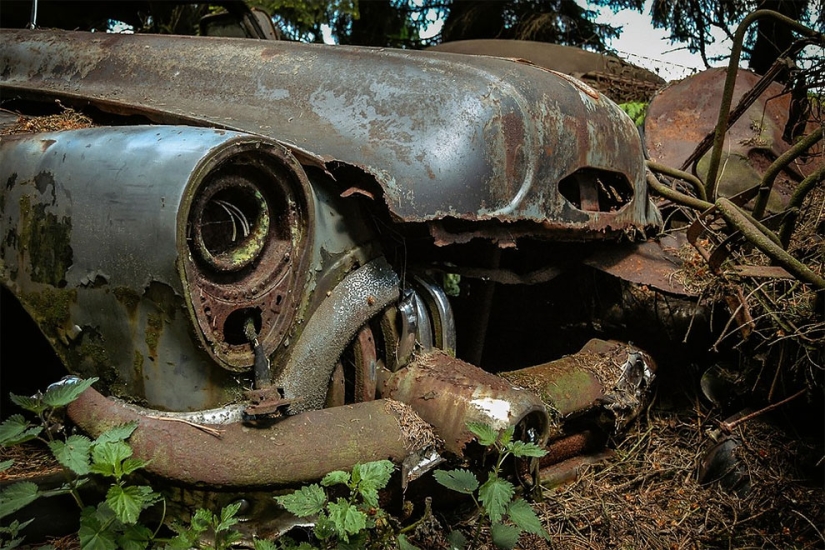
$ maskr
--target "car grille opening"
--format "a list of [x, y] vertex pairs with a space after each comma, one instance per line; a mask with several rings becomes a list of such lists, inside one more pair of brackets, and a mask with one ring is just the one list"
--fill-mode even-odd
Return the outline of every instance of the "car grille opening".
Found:
[[559, 193], [577, 209], [588, 212], [614, 212], [619, 210], [631, 201], [634, 195], [634, 189], [623, 174], [598, 169], [586, 168], [577, 171], [562, 180], [558, 187]]

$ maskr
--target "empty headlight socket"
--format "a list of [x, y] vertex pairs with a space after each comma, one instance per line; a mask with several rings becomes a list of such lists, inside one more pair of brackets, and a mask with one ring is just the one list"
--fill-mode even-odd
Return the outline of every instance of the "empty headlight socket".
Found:
[[187, 299], [206, 348], [223, 367], [236, 372], [256, 371], [256, 386], [265, 384], [268, 376], [268, 357], [280, 344], [289, 327], [296, 308], [294, 302], [302, 295], [312, 235], [309, 223], [313, 210], [307, 177], [298, 161], [284, 148], [275, 143], [253, 142], [250, 138], [215, 156], [202, 166], [199, 181], [191, 183], [187, 201], [181, 211], [179, 221], [184, 224], [186, 251], [182, 258], [182, 270], [188, 290]]

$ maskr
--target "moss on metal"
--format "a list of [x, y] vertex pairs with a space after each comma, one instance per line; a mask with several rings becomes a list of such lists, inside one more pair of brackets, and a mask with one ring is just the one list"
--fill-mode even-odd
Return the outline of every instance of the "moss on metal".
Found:
[[164, 323], [163, 314], [159, 312], [155, 313], [149, 313], [147, 316], [147, 324], [145, 334], [145, 342], [149, 351], [150, 357], [157, 357], [157, 350], [162, 332]]
[[134, 314], [140, 301], [140, 295], [134, 289], [127, 287], [115, 287], [112, 292], [120, 303], [124, 305], [130, 314]]
[[72, 264], [73, 253], [70, 243], [72, 226], [70, 217], [59, 217], [46, 211], [46, 204], [31, 205], [31, 198], [27, 195], [22, 195], [19, 202], [20, 212], [20, 249], [28, 252], [31, 269], [30, 277], [33, 282], [48, 284], [57, 287], [64, 283], [65, 273]]
[[68, 290], [47, 288], [40, 292], [25, 293], [22, 297], [22, 301], [30, 315], [36, 320], [45, 334], [54, 339], [58, 339], [63, 332], [66, 325], [70, 318], [70, 308], [77, 300], [77, 293], [75, 289]]

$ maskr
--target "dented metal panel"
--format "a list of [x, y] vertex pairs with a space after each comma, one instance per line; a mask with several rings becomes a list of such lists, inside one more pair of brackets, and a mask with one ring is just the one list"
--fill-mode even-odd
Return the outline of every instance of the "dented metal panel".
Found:
[[[220, 286], [193, 273], [198, 269], [193, 257], [188, 203], [213, 168], [240, 151], [263, 148], [262, 138], [219, 130], [191, 127], [143, 127], [104, 128], [4, 137], [0, 145], [0, 179], [5, 183], [0, 223], [2, 267], [1, 281], [12, 289], [49, 339], [70, 371], [85, 376], [99, 376], [110, 393], [143, 400], [149, 405], [169, 410], [205, 409], [234, 399], [241, 389], [221, 366], [231, 368], [220, 346], [227, 346], [225, 324], [219, 334], [209, 331], [209, 314], [214, 325], [219, 313], [217, 304], [229, 304], [222, 324], [234, 309], [257, 307], [262, 311], [259, 328], [262, 341], [270, 353], [279, 345], [293, 316], [267, 306], [269, 291], [288, 283], [282, 294], [300, 297], [306, 275], [305, 269], [290, 277], [285, 274], [268, 286], [251, 275], [254, 293], [244, 288], [240, 279]], [[276, 265], [298, 265], [311, 249], [311, 240], [302, 238], [292, 256], [278, 257]], [[238, 360], [253, 364], [249, 344], [235, 346], [250, 356]]]
[[[110, 112], [143, 114], [160, 123], [188, 123], [236, 129], [271, 136], [327, 161], [336, 160], [360, 167], [376, 179], [389, 212], [402, 221], [427, 221], [447, 218], [537, 222], [535, 234], [579, 238], [659, 224], [659, 214], [648, 201], [643, 174], [641, 144], [634, 125], [612, 102], [574, 78], [506, 60], [420, 52], [185, 37], [6, 31], [0, 38], [0, 79], [5, 93], [82, 99]], [[583, 189], [616, 176], [629, 191], [621, 201], [597, 212], [584, 209], [559, 192], [559, 182], [585, 168], [600, 171]]]

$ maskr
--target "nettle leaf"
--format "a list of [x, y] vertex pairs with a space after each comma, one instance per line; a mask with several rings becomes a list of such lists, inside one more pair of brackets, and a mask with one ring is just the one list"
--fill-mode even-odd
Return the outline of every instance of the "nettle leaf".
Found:
[[149, 462], [134, 457], [124, 460], [121, 466], [123, 476], [128, 475], [136, 471], [144, 468]]
[[356, 479], [356, 471], [358, 472], [361, 484], [368, 485], [376, 489], [383, 489], [388, 483], [395, 468], [393, 463], [388, 460], [381, 460], [358, 465], [353, 468], [353, 479]]
[[58, 408], [66, 406], [75, 400], [87, 389], [99, 379], [94, 377], [89, 379], [69, 378], [65, 379], [57, 383], [50, 385], [42, 397], [43, 403], [52, 408]]
[[112, 485], [106, 495], [106, 502], [111, 509], [115, 514], [119, 521], [128, 525], [136, 523], [142, 510], [149, 507], [157, 501], [159, 497], [149, 486], [129, 486], [123, 487], [119, 485]]
[[94, 442], [97, 444], [120, 441], [124, 441], [129, 438], [138, 426], [137, 421], [131, 422], [116, 426], [108, 430], [99, 436]]
[[75, 473], [82, 476], [91, 473], [90, 455], [92, 442], [89, 438], [81, 435], [71, 435], [65, 442], [56, 440], [49, 443], [49, 446], [54, 456], [60, 464], [68, 468]]
[[227, 548], [233, 548], [233, 545], [243, 539], [244, 535], [238, 531], [231, 531], [223, 533], [221, 543]]
[[459, 469], [450, 471], [438, 470], [434, 471], [434, 477], [438, 483], [454, 491], [465, 494], [473, 494], [475, 490], [479, 488], [479, 483], [474, 473], [467, 470]]
[[547, 454], [547, 451], [532, 443], [520, 441], [515, 441], [508, 445], [506, 449], [516, 457], [535, 457], [537, 458], [542, 457]]
[[507, 514], [509, 519], [518, 527], [523, 531], [538, 535], [547, 540], [549, 536], [535, 512], [528, 502], [522, 499], [518, 499], [510, 503]]
[[350, 480], [350, 474], [346, 472], [342, 471], [334, 471], [325, 475], [321, 482], [321, 486], [327, 487], [338, 484], [348, 484]]
[[111, 523], [101, 519], [99, 511], [92, 507], [87, 507], [81, 512], [80, 526], [78, 533], [82, 550], [116, 550], [117, 548], [114, 531], [110, 527]]
[[99, 474], [109, 477], [113, 477], [119, 480], [123, 475], [122, 462], [131, 456], [133, 452], [130, 446], [122, 441], [114, 441], [94, 444], [92, 451], [92, 471]]
[[216, 531], [223, 531], [227, 530], [234, 525], [238, 523], [239, 520], [235, 517], [239, 511], [243, 503], [242, 501], [238, 501], [223, 508], [220, 513], [220, 521], [216, 527]]
[[488, 425], [483, 423], [473, 422], [467, 422], [466, 426], [470, 432], [471, 432], [477, 437], [479, 444], [486, 447], [495, 443], [498, 436], [498, 432]]
[[306, 517], [315, 515], [323, 510], [326, 500], [326, 495], [321, 487], [315, 483], [310, 485], [305, 486], [291, 494], [275, 497], [276, 501], [290, 512], [299, 517]]
[[[265, 539], [253, 538], [253, 546], [254, 550], [278, 550], [278, 547], [272, 541]], [[279, 542], [283, 542], [286, 537], [279, 538]]]
[[338, 541], [335, 548], [337, 550], [364, 550], [367, 546], [367, 533], [365, 531], [351, 537], [348, 541]]
[[512, 483], [498, 477], [492, 476], [479, 488], [479, 499], [488, 515], [493, 523], [500, 522], [514, 494], [514, 487]]
[[38, 498], [39, 494], [38, 486], [34, 483], [26, 481], [13, 484], [6, 487], [0, 492], [0, 518], [6, 517], [23, 508]]
[[118, 546], [123, 550], [144, 550], [148, 547], [153, 535], [151, 530], [143, 525], [138, 524], [136, 525], [129, 525], [125, 527], [122, 534], [117, 537]]
[[218, 519], [210, 510], [199, 508], [195, 513], [191, 521], [191, 530], [197, 533], [203, 532], [210, 528], [215, 523], [217, 523]]
[[508, 446], [512, 442], [515, 428], [515, 426], [510, 426], [500, 434], [499, 440], [504, 446]]
[[493, 523], [491, 526], [491, 534], [494, 545], [500, 548], [509, 549], [507, 550], [514, 548], [518, 542], [521, 531], [519, 528], [509, 525], [498, 523]]
[[15, 395], [17, 394], [10, 393], [10, 397], [11, 401], [25, 410], [39, 415], [45, 411], [47, 407], [43, 402], [39, 395], [34, 397]]
[[402, 534], [399, 535], [397, 540], [398, 542], [399, 550], [419, 550], [417, 546], [414, 545], [408, 541], [406, 535]]
[[0, 426], [0, 445], [5, 446], [13, 446], [35, 438], [42, 431], [42, 427], [31, 425], [21, 414], [15, 414], [4, 420]]
[[322, 513], [318, 515], [313, 532], [316, 538], [322, 541], [329, 539], [336, 534], [335, 525], [326, 514]]
[[450, 550], [463, 550], [467, 545], [467, 540], [463, 533], [457, 530], [453, 530], [447, 535], [447, 540], [450, 545]]
[[329, 519], [334, 523], [337, 534], [347, 543], [350, 535], [355, 535], [366, 528], [366, 515], [344, 499], [339, 498], [336, 503], [329, 503], [327, 507], [328, 509]]
[[0, 472], [2, 472], [9, 469], [14, 463], [14, 459], [8, 459], [10, 460], [0, 461]]

